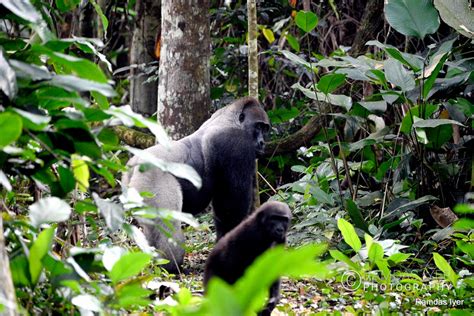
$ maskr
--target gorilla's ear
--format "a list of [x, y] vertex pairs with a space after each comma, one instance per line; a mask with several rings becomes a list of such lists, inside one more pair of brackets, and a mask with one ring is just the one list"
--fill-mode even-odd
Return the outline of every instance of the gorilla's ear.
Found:
[[242, 123], [245, 119], [245, 114], [242, 112], [244, 111], [242, 111], [239, 116], [239, 122]]

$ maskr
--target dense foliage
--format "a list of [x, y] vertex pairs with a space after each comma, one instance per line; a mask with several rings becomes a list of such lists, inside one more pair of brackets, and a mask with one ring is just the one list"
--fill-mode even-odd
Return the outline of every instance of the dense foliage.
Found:
[[[161, 127], [124, 106], [126, 79], [110, 76], [119, 65], [115, 57], [124, 51], [106, 49], [100, 38], [61, 38], [62, 14], [73, 13], [80, 1], [57, 1], [2, 0], [1, 5], [0, 48], [0, 204], [11, 271], [20, 308], [27, 313], [104, 313], [162, 311], [175, 315], [247, 315], [262, 307], [267, 289], [280, 275], [305, 280], [296, 288], [305, 301], [300, 303], [312, 311], [379, 312], [459, 310], [472, 308], [474, 250], [472, 213], [474, 196], [470, 192], [474, 186], [473, 141], [474, 124], [472, 42], [472, 12], [465, 2], [389, 0], [383, 13], [390, 31], [368, 42], [366, 55], [353, 56], [346, 45], [329, 50], [322, 43], [332, 36], [329, 25], [349, 12], [342, 2], [334, 1], [319, 5], [314, 12], [297, 10], [296, 1], [270, 1], [260, 4], [261, 94], [273, 124], [272, 141], [277, 142], [318, 116], [316, 136], [298, 150], [266, 157], [260, 164], [264, 196], [289, 203], [296, 218], [289, 237], [290, 249], [276, 248], [263, 255], [233, 287], [214, 279], [206, 296], [196, 295], [197, 282], [171, 279], [131, 218], [135, 216], [177, 218], [195, 228], [198, 222], [184, 214], [145, 207], [141, 195], [132, 190], [123, 192], [117, 183], [129, 153], [140, 156], [148, 162], [143, 168], [161, 168], [200, 185], [200, 178], [186, 165], [167, 163], [121, 143], [114, 129], [118, 125], [146, 128], [163, 144], [169, 141]], [[220, 104], [246, 93], [246, 10], [240, 1], [228, 8], [217, 1], [212, 9], [213, 53], [211, 63], [212, 97]], [[97, 35], [116, 32], [109, 24], [110, 14], [123, 14], [126, 20], [133, 16], [133, 2], [116, 4], [113, 13], [105, 12], [96, 1], [90, 0], [102, 31]], [[284, 301], [278, 308], [285, 313], [295, 313], [293, 304]], [[201, 250], [196, 238], [188, 250]], [[163, 288], [173, 288], [174, 295], [163, 294]], [[7, 305], [0, 299], [0, 309]]]

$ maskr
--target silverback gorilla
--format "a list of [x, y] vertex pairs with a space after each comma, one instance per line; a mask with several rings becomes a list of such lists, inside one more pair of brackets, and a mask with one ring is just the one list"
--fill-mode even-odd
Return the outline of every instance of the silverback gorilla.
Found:
[[[284, 203], [273, 201], [265, 203], [251, 215], [217, 242], [216, 246], [211, 252], [206, 263], [204, 278], [204, 285], [206, 288], [211, 277], [216, 276], [231, 284], [235, 283], [244, 273], [246, 268], [251, 265], [254, 260], [266, 250], [278, 244], [285, 244], [286, 240], [286, 235], [291, 218], [291, 212], [288, 206]], [[280, 281], [278, 280], [270, 287], [269, 300], [266, 306], [258, 315], [270, 315], [272, 311], [277, 304], [279, 299], [279, 295]]]
[[[178, 178], [157, 168], [150, 169], [144, 172], [139, 172], [139, 164], [143, 162], [138, 157], [134, 157], [127, 163], [131, 170], [122, 177], [123, 186], [135, 189], [139, 192], [151, 192], [153, 197], [145, 199], [146, 204], [154, 207], [196, 214], [203, 211], [212, 202], [216, 230], [218, 239], [239, 224], [250, 212], [253, 202], [253, 187], [255, 179], [255, 158], [264, 151], [264, 136], [270, 128], [268, 116], [255, 98], [246, 97], [218, 110], [194, 133], [178, 141], [172, 142], [170, 149], [158, 144], [145, 150], [159, 158], [168, 161], [188, 164], [196, 170], [202, 179], [202, 186], [199, 190], [186, 180]], [[171, 229], [160, 220], [148, 221], [141, 219], [139, 221], [150, 244], [160, 251], [165, 259], [169, 259], [170, 263], [164, 266], [168, 271], [176, 272], [183, 263], [184, 253], [182, 246], [184, 239], [179, 222], [174, 222]], [[171, 235], [173, 240], [169, 240], [164, 231]]]

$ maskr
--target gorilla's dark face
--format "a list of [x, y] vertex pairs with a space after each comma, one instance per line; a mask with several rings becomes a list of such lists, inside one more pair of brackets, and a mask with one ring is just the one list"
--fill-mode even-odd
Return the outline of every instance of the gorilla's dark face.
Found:
[[262, 224], [267, 233], [271, 240], [272, 240], [279, 244], [284, 243], [286, 239], [286, 235], [288, 228], [290, 220], [288, 216], [277, 214], [262, 214]]
[[248, 131], [252, 136], [255, 144], [255, 148], [257, 157], [263, 155], [265, 146], [265, 138], [268, 133], [270, 129], [269, 119], [263, 108], [258, 105], [252, 104], [251, 106], [245, 107], [242, 112], [239, 116], [239, 122], [244, 125], [244, 129]]

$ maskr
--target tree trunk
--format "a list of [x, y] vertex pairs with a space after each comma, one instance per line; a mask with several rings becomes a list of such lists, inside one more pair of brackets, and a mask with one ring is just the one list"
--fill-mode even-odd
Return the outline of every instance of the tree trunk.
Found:
[[[248, 0], [247, 3], [248, 32], [248, 45], [249, 49], [248, 62], [248, 87], [249, 95], [257, 99], [258, 101], [258, 82], [259, 84], [258, 75], [258, 44], [257, 39], [258, 35], [257, 28], [257, 13], [256, 0]], [[254, 197], [254, 201], [253, 208], [256, 209], [260, 206], [259, 185], [258, 179], [258, 159], [256, 162], [255, 178], [254, 191], [253, 193]]]
[[258, 54], [257, 35], [258, 37], [257, 28], [257, 15], [256, 0], [248, 0], [247, 4], [248, 20], [248, 45], [249, 49], [248, 62], [248, 82], [249, 96], [253, 97], [258, 99]]
[[383, 24], [383, 16], [384, 0], [368, 0], [362, 17], [352, 46], [350, 52], [352, 56], [357, 56], [366, 52], [367, 50], [366, 42], [372, 39], [377, 38], [377, 33], [381, 31]]
[[155, 56], [155, 46], [159, 40], [160, 33], [161, 13], [161, 0], [137, 0], [136, 5], [137, 19], [132, 39], [130, 57], [130, 64], [139, 66], [131, 69], [130, 96], [130, 100], [133, 111], [140, 113], [146, 116], [150, 116], [156, 112], [157, 106], [157, 90], [158, 84], [156, 80], [145, 83], [154, 72], [150, 74], [146, 72], [146, 67], [150, 67], [150, 63], [157, 60], [157, 56]]
[[158, 99], [158, 119], [173, 139], [179, 139], [197, 130], [204, 121], [208, 118], [210, 106], [210, 74], [209, 69], [210, 49], [209, 0], [176, 0], [162, 2], [162, 23]]
[[3, 221], [1, 215], [2, 211], [0, 207], [0, 285], [0, 301], [3, 306], [3, 310], [0, 314], [3, 316], [18, 315], [15, 292], [12, 280], [11, 275], [9, 264], [9, 259], [6, 251], [5, 244], [3, 228]]
[[82, 0], [78, 7], [74, 12], [74, 15], [72, 25], [72, 34], [76, 36], [83, 37], [94, 38], [96, 34], [95, 33], [95, 29], [94, 25], [95, 19], [95, 12], [93, 7], [91, 3], [87, 0]]

